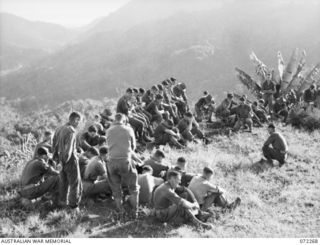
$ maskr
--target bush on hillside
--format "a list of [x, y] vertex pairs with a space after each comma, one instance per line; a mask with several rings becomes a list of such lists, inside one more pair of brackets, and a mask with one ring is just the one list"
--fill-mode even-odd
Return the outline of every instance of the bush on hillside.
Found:
[[299, 109], [301, 110], [292, 110], [289, 116], [289, 118], [288, 122], [294, 127], [300, 129], [304, 129], [309, 131], [313, 131], [319, 129], [320, 129], [320, 111], [316, 109], [311, 113], [312, 112], [307, 112], [303, 110]]

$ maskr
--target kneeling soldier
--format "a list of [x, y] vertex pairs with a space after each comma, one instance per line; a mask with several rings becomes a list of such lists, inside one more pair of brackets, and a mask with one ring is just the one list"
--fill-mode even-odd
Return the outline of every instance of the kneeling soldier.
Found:
[[27, 163], [23, 170], [21, 178], [21, 189], [19, 193], [22, 197], [30, 200], [38, 198], [42, 196], [47, 193], [53, 193], [53, 201], [56, 205], [58, 201], [59, 171], [56, 170], [51, 166], [48, 163], [49, 158], [47, 149], [43, 147], [39, 147], [37, 151], [37, 158], [32, 160]]

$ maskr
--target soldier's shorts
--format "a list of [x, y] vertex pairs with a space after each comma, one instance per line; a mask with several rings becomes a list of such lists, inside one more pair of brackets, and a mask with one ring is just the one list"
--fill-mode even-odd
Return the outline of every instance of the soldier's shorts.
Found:
[[57, 175], [55, 176], [50, 176], [47, 178], [42, 182], [38, 184], [33, 184], [23, 187], [19, 192], [22, 197], [32, 200], [42, 196], [47, 193], [52, 193], [56, 195], [58, 195], [59, 176]]
[[129, 191], [130, 195], [134, 195], [132, 194], [138, 195], [139, 191], [138, 178], [137, 170], [129, 159], [110, 159], [110, 160], [107, 164], [108, 174], [110, 186], [113, 194], [114, 198], [121, 198], [122, 196], [122, 191], [121, 184], [124, 184], [128, 186]]
[[165, 209], [156, 209], [155, 211], [155, 215], [158, 220], [162, 222], [172, 222], [178, 224], [184, 223], [190, 219], [186, 208], [185, 208], [180, 205], [171, 205], [171, 206]]

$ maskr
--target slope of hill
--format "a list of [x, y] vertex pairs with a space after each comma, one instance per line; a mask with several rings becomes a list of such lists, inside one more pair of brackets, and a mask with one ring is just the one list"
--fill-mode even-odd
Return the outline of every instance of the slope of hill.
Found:
[[[308, 66], [317, 63], [320, 50], [320, 38], [318, 34], [320, 24], [317, 5], [307, 4], [293, 4], [289, 3], [280, 5], [249, 1], [226, 3], [218, 8], [203, 10], [191, 13], [178, 13], [161, 20], [148, 21], [134, 26], [125, 31], [115, 30], [97, 33], [90, 38], [55, 53], [34, 66], [2, 77], [0, 84], [1, 88], [0, 95], [9, 98], [26, 98], [30, 96], [35, 96], [39, 103], [54, 104], [70, 99], [93, 98], [101, 98], [105, 96], [114, 96], [128, 84], [147, 87], [168, 77], [173, 76], [186, 83], [191, 97], [199, 96], [203, 89], [209, 90], [214, 94], [221, 97], [226, 90], [234, 90], [238, 82], [234, 74], [234, 67], [238, 66], [247, 70], [254, 70], [247, 55], [253, 50], [268, 66], [276, 67], [276, 52], [281, 49], [285, 59], [290, 57], [292, 49], [296, 47], [305, 48], [308, 55]], [[121, 10], [113, 14], [122, 16]]]
[[[81, 206], [82, 212], [79, 216], [72, 215], [62, 210], [49, 212], [42, 202], [36, 202], [31, 206], [22, 206], [14, 199], [18, 186], [19, 177], [25, 163], [32, 155], [33, 146], [32, 139], [23, 149], [19, 146], [13, 146], [5, 139], [1, 138], [1, 147], [6, 147], [8, 154], [0, 156], [0, 207], [1, 211], [0, 216], [0, 237], [7, 237], [178, 237], [284, 237], [288, 238], [303, 237], [311, 238], [320, 236], [320, 199], [318, 187], [320, 183], [319, 150], [319, 131], [311, 134], [278, 125], [280, 130], [286, 138], [289, 144], [289, 155], [286, 164], [280, 168], [276, 167], [271, 168], [267, 165], [259, 165], [261, 146], [268, 135], [265, 129], [254, 129], [253, 134], [244, 133], [234, 134], [229, 137], [223, 136], [215, 136], [212, 143], [208, 146], [191, 144], [186, 151], [176, 150], [165, 147], [166, 160], [169, 165], [174, 163], [178, 157], [183, 156], [188, 160], [188, 172], [199, 173], [204, 166], [211, 166], [214, 170], [214, 177], [213, 182], [226, 190], [228, 198], [232, 199], [239, 195], [242, 200], [241, 205], [232, 213], [224, 213], [220, 208], [211, 208], [215, 216], [209, 220], [214, 224], [213, 230], [199, 230], [187, 224], [178, 227], [170, 224], [164, 225], [157, 222], [151, 217], [145, 217], [151, 210], [147, 208], [142, 208], [145, 214], [135, 221], [125, 218], [119, 221], [115, 220], [114, 207], [111, 199], [101, 203], [96, 203], [84, 200]], [[35, 115], [23, 116], [14, 112], [9, 108], [2, 106], [0, 111], [1, 125], [13, 125], [17, 122], [24, 122], [32, 120], [36, 125], [43, 124], [46, 128], [54, 129], [58, 124], [51, 125], [54, 120], [52, 115], [42, 113]], [[67, 119], [68, 111], [66, 111], [62, 118]], [[143, 157], [149, 157], [149, 153], [145, 152]], [[97, 108], [90, 108], [88, 114]]]
[[67, 43], [74, 39], [77, 35], [79, 31], [65, 28], [59, 25], [36, 21], [30, 21], [14, 15], [6, 13], [0, 13], [1, 42], [0, 47], [0, 57], [1, 71], [11, 69], [21, 65], [29, 64], [32, 61], [45, 56], [45, 55], [62, 47]]

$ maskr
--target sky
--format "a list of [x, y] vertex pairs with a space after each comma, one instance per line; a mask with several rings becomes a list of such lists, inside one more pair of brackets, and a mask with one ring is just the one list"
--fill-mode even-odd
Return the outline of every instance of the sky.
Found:
[[31, 20], [35, 20], [59, 24], [69, 27], [79, 27], [88, 24], [98, 18], [107, 16], [109, 13], [113, 12], [128, 2], [130, 0], [0, 0], [0, 12], [6, 12]]

